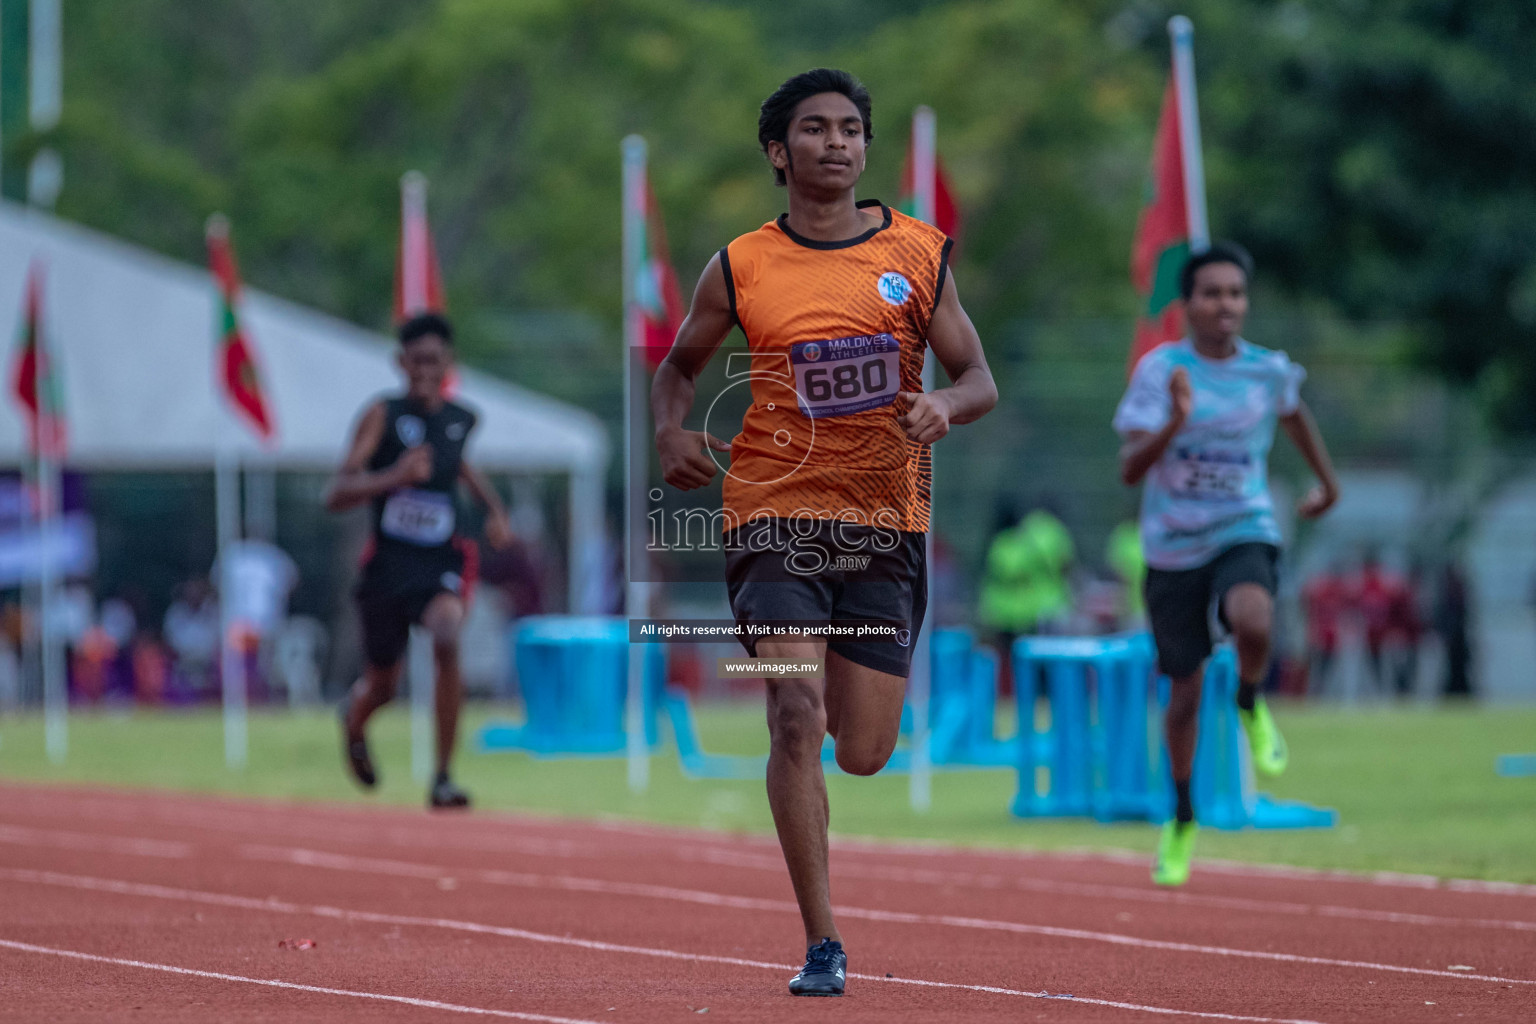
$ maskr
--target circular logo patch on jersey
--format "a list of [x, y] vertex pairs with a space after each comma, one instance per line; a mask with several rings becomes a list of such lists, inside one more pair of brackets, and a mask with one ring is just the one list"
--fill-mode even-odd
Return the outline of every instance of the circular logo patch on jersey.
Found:
[[804, 345], [801, 351], [803, 356], [807, 361], [814, 362], [819, 360], [822, 353], [820, 347], [817, 343], [812, 342]]
[[401, 442], [408, 448], [412, 448], [422, 444], [425, 439], [426, 428], [424, 422], [419, 417], [412, 415], [402, 415], [396, 419], [396, 431]]
[[885, 273], [878, 279], [877, 288], [882, 298], [889, 304], [899, 306], [905, 303], [911, 294], [912, 286], [906, 277], [895, 271]]

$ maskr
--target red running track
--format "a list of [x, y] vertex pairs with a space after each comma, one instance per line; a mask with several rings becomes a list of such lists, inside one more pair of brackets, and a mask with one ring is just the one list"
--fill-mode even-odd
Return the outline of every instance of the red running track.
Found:
[[[0, 1021], [448, 1021], [461, 1018], [589, 1022], [837, 1020], [854, 1024], [918, 1021], [1184, 1022], [1526, 1022], [1536, 1020], [1536, 888], [1204, 864], [1184, 891], [1156, 890], [1140, 860], [835, 842], [832, 886], [851, 959], [847, 999], [793, 1000], [784, 987], [799, 962], [800, 925], [784, 868], [772, 840], [630, 825], [199, 798], [168, 795], [3, 785], [0, 789]], [[312, 938], [310, 950], [281, 945]]]

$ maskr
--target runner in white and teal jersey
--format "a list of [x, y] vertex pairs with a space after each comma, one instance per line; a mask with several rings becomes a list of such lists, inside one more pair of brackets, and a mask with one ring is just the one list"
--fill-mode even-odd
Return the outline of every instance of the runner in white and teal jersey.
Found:
[[1124, 440], [1120, 455], [1122, 478], [1128, 486], [1144, 481], [1140, 524], [1147, 566], [1145, 596], [1160, 669], [1173, 683], [1165, 725], [1176, 798], [1175, 818], [1164, 826], [1152, 878], [1161, 885], [1182, 885], [1187, 879], [1197, 829], [1190, 794], [1203, 666], [1212, 649], [1211, 610], [1234, 637], [1238, 660], [1238, 706], [1257, 772], [1278, 776], [1287, 765], [1287, 748], [1258, 689], [1269, 670], [1277, 559], [1281, 540], [1268, 482], [1267, 462], [1277, 421], [1320, 481], [1302, 499], [1297, 514], [1314, 519], [1336, 503], [1340, 491], [1325, 445], [1299, 392], [1306, 373], [1282, 352], [1262, 348], [1241, 338], [1253, 261], [1241, 246], [1221, 242], [1187, 260], [1180, 279], [1190, 336], [1155, 348], [1140, 360], [1115, 415], [1114, 427]]

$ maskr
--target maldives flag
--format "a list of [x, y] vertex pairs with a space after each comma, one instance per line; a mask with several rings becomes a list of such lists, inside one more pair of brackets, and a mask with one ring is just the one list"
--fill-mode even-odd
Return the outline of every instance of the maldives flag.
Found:
[[[934, 225], [955, 242], [958, 249], [959, 236], [963, 226], [960, 210], [954, 198], [949, 179], [939, 156], [935, 153], [934, 160], [935, 175], [934, 194]], [[897, 208], [910, 216], [916, 216], [916, 192], [914, 180], [915, 157], [913, 151], [913, 145], [910, 141], [901, 174], [900, 191]]]
[[23, 318], [13, 371], [12, 392], [27, 417], [30, 449], [34, 456], [63, 459], [67, 442], [61, 383], [44, 337], [42, 322], [42, 268], [35, 262], [30, 271], [25, 293]]
[[240, 284], [230, 241], [228, 220], [215, 214], [208, 222], [206, 234], [210, 267], [219, 291], [220, 305], [218, 320], [218, 352], [216, 358], [216, 376], [222, 392], [237, 412], [264, 442], [274, 438], [275, 430], [262, 387], [253, 351], [238, 320], [237, 308]]
[[[445, 314], [446, 304], [440, 268], [428, 221], [426, 199], [427, 179], [420, 172], [410, 171], [401, 178], [401, 224], [395, 276], [394, 315], [397, 326], [414, 316], [428, 313]], [[457, 366], [450, 368], [442, 383], [441, 392], [446, 398], [456, 395], [459, 388]]]
[[1178, 93], [1175, 82], [1171, 77], [1163, 101], [1154, 144], [1149, 198], [1139, 217], [1133, 247], [1131, 267], [1132, 281], [1142, 301], [1127, 368], [1132, 369], [1144, 354], [1162, 343], [1184, 336], [1178, 280], [1179, 272], [1190, 253], [1188, 211], [1180, 135]]
[[426, 194], [427, 181], [421, 173], [412, 171], [403, 176], [401, 183], [401, 225], [395, 277], [394, 312], [396, 324], [423, 313], [445, 313], [446, 307], [441, 272], [427, 217]]
[[643, 319], [643, 343], [647, 361], [652, 368], [659, 366], [671, 349], [685, 315], [685, 308], [676, 275], [669, 258], [664, 228], [657, 203], [647, 181], [643, 193], [645, 208], [640, 219], [641, 229], [641, 256], [634, 288], [635, 299]]

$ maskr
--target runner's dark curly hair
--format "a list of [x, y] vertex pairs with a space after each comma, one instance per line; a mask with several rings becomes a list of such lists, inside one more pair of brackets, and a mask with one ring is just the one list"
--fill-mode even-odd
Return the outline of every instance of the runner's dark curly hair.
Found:
[[[795, 76], [786, 81], [761, 105], [759, 123], [759, 142], [766, 156], [770, 141], [787, 143], [788, 130], [796, 108], [804, 100], [815, 95], [834, 92], [844, 95], [855, 105], [863, 123], [866, 144], [874, 139], [870, 93], [851, 73], [837, 69], [817, 68]], [[774, 167], [776, 185], [786, 185], [784, 170]]]

